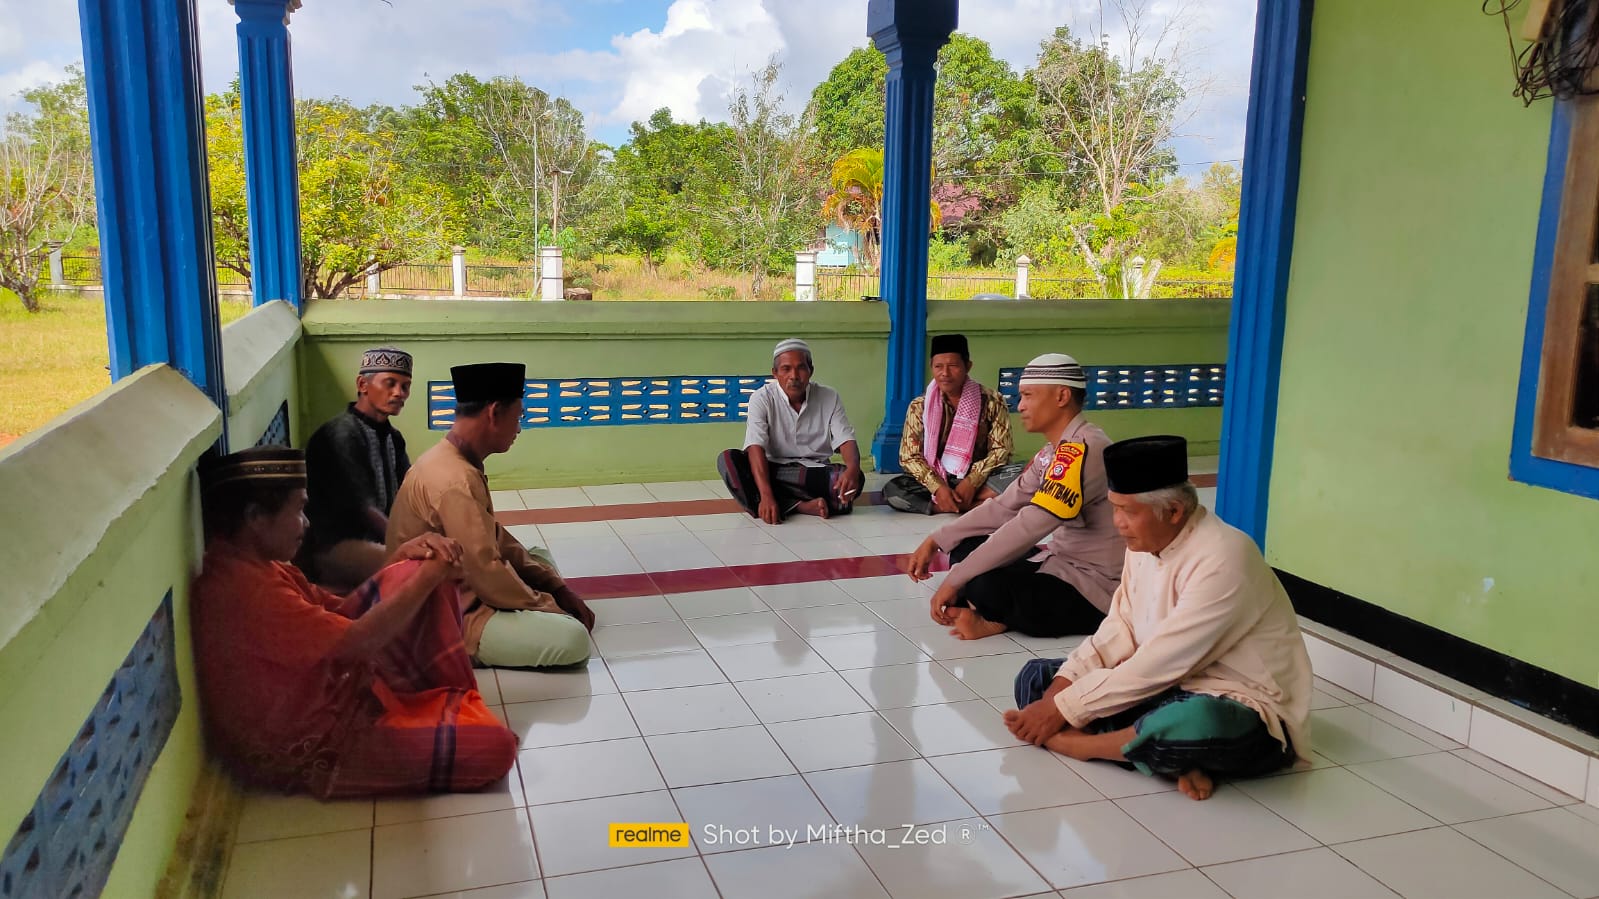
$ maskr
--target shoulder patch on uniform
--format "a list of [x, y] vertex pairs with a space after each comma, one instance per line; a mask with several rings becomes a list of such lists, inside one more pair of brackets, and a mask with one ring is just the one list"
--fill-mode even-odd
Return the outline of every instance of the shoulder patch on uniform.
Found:
[[1084, 443], [1061, 442], [1043, 474], [1043, 482], [1032, 498], [1031, 503], [1062, 519], [1074, 519], [1081, 513], [1083, 506], [1082, 476], [1087, 447]]

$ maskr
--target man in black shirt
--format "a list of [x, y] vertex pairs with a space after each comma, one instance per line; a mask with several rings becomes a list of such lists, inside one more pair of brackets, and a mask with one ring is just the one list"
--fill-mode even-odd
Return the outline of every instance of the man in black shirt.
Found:
[[384, 544], [389, 511], [410, 464], [403, 437], [388, 421], [404, 408], [411, 388], [412, 356], [394, 347], [381, 347], [364, 352], [356, 381], [357, 398], [343, 413], [323, 424], [312, 436], [306, 448], [309, 501], [305, 512], [311, 524], [301, 554], [302, 568], [318, 583], [331, 587], [355, 587], [377, 572], [388, 557]]

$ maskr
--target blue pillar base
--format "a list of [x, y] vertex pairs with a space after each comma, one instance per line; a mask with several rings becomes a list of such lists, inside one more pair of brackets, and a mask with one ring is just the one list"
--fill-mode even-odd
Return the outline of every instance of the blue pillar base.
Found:
[[902, 422], [885, 420], [881, 425], [872, 439], [871, 452], [877, 472], [899, 474], [903, 471], [899, 462], [900, 447], [903, 434]]

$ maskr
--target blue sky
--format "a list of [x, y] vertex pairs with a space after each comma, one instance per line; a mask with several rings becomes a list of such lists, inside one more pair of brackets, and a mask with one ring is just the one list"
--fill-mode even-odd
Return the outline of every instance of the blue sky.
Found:
[[[613, 144], [625, 139], [628, 124], [665, 105], [681, 120], [723, 118], [725, 90], [776, 53], [783, 62], [788, 93], [799, 104], [851, 48], [866, 44], [864, 0], [450, 0], [309, 0], [291, 17], [297, 94], [396, 104], [414, 100], [413, 85], [466, 70], [483, 77], [512, 73], [583, 108], [593, 137]], [[1203, 97], [1190, 107], [1175, 144], [1185, 174], [1197, 174], [1207, 162], [1242, 157], [1254, 0], [1125, 0], [1144, 5], [1155, 27], [1176, 15], [1182, 21], [1187, 65], [1196, 79], [1208, 83]], [[0, 0], [0, 112], [17, 108], [17, 91], [58, 77], [63, 66], [80, 58], [76, 1]], [[1031, 63], [1040, 41], [1061, 23], [1083, 32], [1097, 24], [1098, 0], [962, 0], [960, 30], [985, 40], [1017, 71]], [[222, 89], [236, 73], [235, 14], [226, 0], [197, 0], [206, 90]]]

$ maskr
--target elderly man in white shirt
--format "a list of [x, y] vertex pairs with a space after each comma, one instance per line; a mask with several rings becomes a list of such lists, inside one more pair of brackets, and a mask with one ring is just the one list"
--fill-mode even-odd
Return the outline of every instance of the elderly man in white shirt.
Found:
[[1186, 443], [1181, 437], [1159, 436], [1123, 441], [1107, 447], [1103, 455], [1116, 527], [1128, 543], [1124, 571], [1104, 623], [1067, 658], [1026, 662], [1016, 680], [1017, 710], [1003, 713], [1009, 729], [1019, 738], [1079, 760], [1100, 759], [1123, 763], [1144, 773], [1176, 777], [1180, 791], [1195, 799], [1209, 798], [1215, 777], [1255, 777], [1309, 758], [1308, 718], [1313, 674], [1294, 610], [1278, 579], [1250, 538], [1200, 506], [1187, 474]]
[[[837, 391], [812, 381], [814, 363], [809, 345], [795, 337], [779, 342], [773, 350], [772, 380], [750, 395], [744, 448], [726, 450], [718, 457], [718, 470], [732, 495], [753, 516], [775, 525], [792, 513], [825, 517], [849, 513], [863, 483], [857, 439]], [[843, 458], [843, 465], [830, 462], [835, 450]]]

